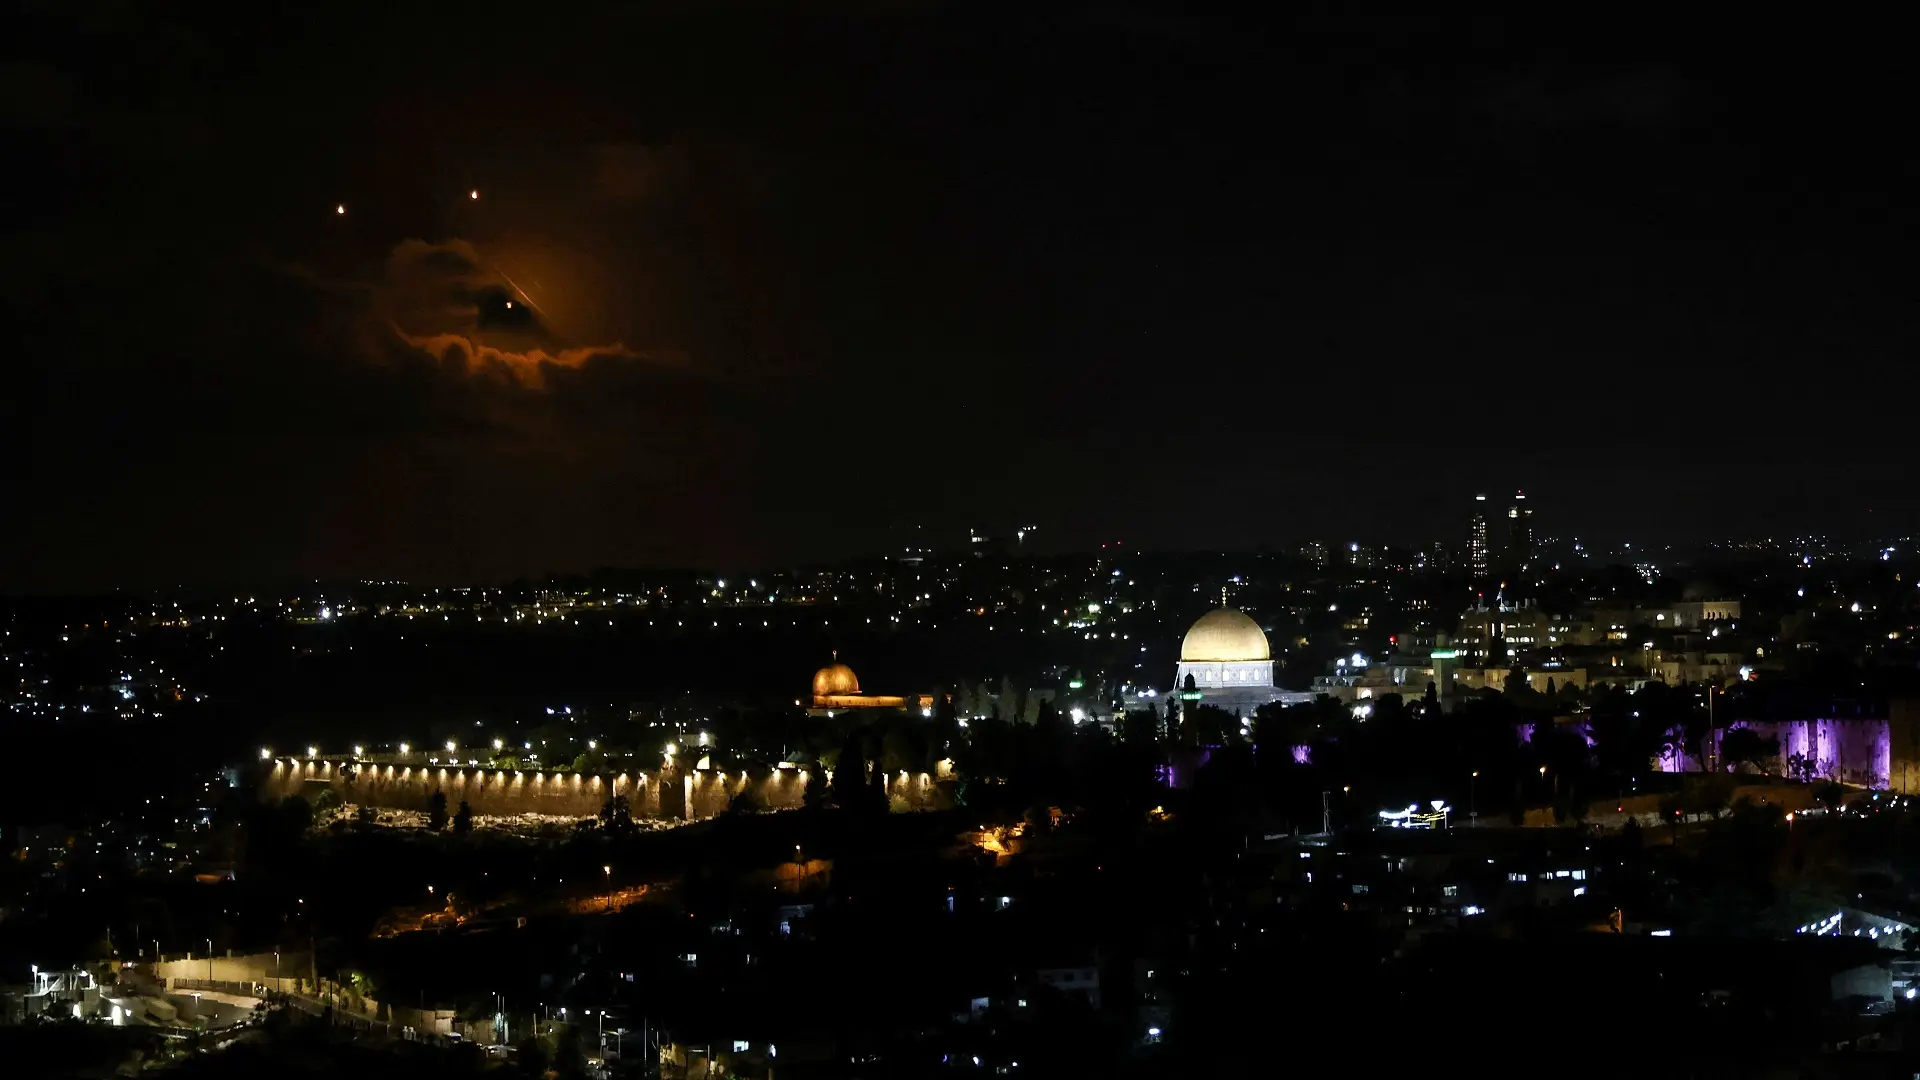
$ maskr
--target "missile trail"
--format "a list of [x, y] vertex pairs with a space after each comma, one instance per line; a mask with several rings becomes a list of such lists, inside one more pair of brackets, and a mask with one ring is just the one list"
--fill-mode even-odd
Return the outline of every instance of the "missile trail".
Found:
[[557, 330], [551, 319], [542, 307], [502, 269], [496, 264], [491, 269], [539, 316], [544, 324], [550, 329]]

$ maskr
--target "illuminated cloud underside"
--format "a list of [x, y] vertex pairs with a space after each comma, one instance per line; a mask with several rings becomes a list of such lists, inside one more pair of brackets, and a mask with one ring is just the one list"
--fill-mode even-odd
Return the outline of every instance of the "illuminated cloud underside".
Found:
[[452, 333], [412, 335], [396, 326], [394, 331], [404, 342], [444, 363], [457, 360], [468, 374], [492, 374], [501, 376], [527, 389], [544, 388], [546, 368], [553, 367], [578, 370], [595, 358], [638, 359], [640, 355], [620, 344], [563, 349], [554, 354], [540, 349], [515, 352], [480, 343], [464, 335]]

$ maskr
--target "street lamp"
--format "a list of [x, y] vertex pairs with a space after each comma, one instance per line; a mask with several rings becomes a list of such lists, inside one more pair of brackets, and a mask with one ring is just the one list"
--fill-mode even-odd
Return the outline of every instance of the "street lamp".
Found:
[[209, 974], [209, 982], [213, 981], [213, 976], [214, 972], [213, 965], [213, 947], [211, 939], [207, 937], [206, 941], [208, 954]]
[[1470, 826], [1477, 827], [1477, 779], [1480, 774], [1480, 770], [1476, 769], [1471, 771], [1470, 782]]
[[610, 880], [611, 870], [610, 865], [603, 865], [603, 874], [606, 885], [606, 906], [607, 910], [611, 911], [611, 884]]

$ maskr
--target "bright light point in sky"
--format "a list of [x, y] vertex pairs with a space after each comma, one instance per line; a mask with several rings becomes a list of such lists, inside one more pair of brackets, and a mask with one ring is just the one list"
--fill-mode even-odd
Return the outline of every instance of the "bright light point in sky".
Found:
[[477, 200], [479, 197], [479, 193], [477, 190], [478, 189], [470, 191], [470, 200]]
[[514, 305], [511, 300], [505, 302], [505, 307], [508, 309], [512, 309]]
[[346, 211], [344, 204], [338, 204], [336, 207], [336, 215], [344, 215]]

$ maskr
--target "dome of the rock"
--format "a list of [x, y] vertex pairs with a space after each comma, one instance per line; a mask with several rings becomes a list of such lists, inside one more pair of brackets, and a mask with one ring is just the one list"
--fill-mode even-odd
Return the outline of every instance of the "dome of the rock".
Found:
[[1271, 653], [1265, 633], [1253, 619], [1237, 609], [1223, 607], [1210, 612], [1194, 623], [1183, 640], [1180, 656], [1182, 663], [1234, 663], [1271, 660]]

